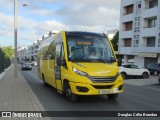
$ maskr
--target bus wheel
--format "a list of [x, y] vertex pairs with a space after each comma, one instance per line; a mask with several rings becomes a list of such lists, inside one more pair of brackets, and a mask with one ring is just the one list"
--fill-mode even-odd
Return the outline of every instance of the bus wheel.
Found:
[[42, 73], [42, 78], [44, 86], [48, 87], [47, 86], [49, 85], [45, 82], [45, 78], [43, 74]]
[[70, 88], [70, 87], [69, 83], [66, 83], [64, 89], [65, 95], [68, 101], [72, 102], [76, 102], [77, 100], [77, 96], [74, 94], [72, 92]]
[[109, 100], [115, 100], [118, 96], [118, 94], [109, 94], [107, 95]]

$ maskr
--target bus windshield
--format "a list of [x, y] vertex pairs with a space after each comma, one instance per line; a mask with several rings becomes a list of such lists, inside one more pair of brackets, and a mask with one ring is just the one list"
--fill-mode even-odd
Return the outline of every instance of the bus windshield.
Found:
[[68, 34], [67, 37], [67, 42], [68, 56], [68, 60], [74, 62], [105, 62], [110, 63], [114, 61], [112, 60], [115, 60], [112, 49], [111, 48], [110, 44], [107, 38], [104, 34], [73, 34]]

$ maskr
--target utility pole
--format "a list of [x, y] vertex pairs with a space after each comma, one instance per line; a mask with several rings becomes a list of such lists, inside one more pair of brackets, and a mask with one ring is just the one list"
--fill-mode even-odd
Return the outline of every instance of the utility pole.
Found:
[[18, 7], [18, 3], [17, 5], [18, 0], [14, 0], [14, 49], [15, 47], [14, 51], [15, 55], [14, 53], [14, 77], [17, 77], [17, 17]]

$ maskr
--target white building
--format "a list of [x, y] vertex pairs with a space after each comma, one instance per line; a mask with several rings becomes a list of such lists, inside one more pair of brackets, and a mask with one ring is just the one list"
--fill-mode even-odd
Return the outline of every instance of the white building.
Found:
[[118, 29], [111, 29], [109, 30], [105, 30], [105, 34], [107, 35], [110, 40], [112, 40], [114, 36], [118, 31]]
[[134, 58], [134, 63], [143, 67], [150, 63], [156, 62], [160, 62], [160, 0], [121, 0], [120, 26], [119, 41], [119, 54], [125, 55], [124, 56], [125, 62], [127, 62], [129, 58]]
[[28, 57], [28, 48], [26, 47], [19, 47], [17, 50], [17, 54], [19, 61], [25, 61]]
[[30, 61], [34, 60], [35, 62], [37, 59], [37, 54], [39, 46], [42, 41], [42, 39], [38, 39], [37, 41], [33, 42], [33, 45], [28, 46], [28, 57]]
[[33, 44], [27, 47], [22, 47], [18, 49], [18, 56], [20, 61], [24, 61], [27, 60], [32, 61], [32, 60], [36, 61], [37, 59], [37, 54], [39, 46], [43, 40], [44, 41], [47, 37], [49, 37], [54, 35], [58, 32], [56, 31], [51, 30], [48, 35], [43, 35], [42, 38], [38, 39], [37, 41], [33, 42]]

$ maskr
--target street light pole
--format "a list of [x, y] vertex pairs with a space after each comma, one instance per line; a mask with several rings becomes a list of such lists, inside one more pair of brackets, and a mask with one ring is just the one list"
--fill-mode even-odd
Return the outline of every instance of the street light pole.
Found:
[[17, 77], [17, 17], [18, 7], [17, 0], [14, 0], [14, 48], [15, 46], [14, 54], [15, 52], [14, 56], [15, 54], [14, 59], [14, 77]]
[[[14, 54], [14, 77], [17, 77], [18, 76], [17, 63], [17, 21], [18, 7], [18, 0], [14, 0], [14, 49], [15, 47]], [[23, 6], [29, 6], [29, 4], [23, 4]]]

